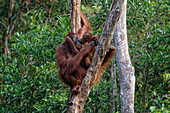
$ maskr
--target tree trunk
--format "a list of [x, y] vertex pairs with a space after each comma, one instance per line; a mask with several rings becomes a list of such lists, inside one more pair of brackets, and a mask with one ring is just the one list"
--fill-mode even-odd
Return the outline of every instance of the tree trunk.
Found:
[[116, 57], [117, 64], [118, 68], [118, 73], [120, 80], [120, 90], [121, 108], [121, 112], [124, 113], [134, 113], [134, 100], [135, 84], [134, 67], [132, 66], [128, 50], [127, 34], [126, 25], [126, 8], [127, 0], [125, 0], [122, 9], [122, 13], [121, 15], [115, 31], [115, 45], [117, 50]]
[[[6, 58], [10, 52], [8, 46], [8, 39], [11, 38], [11, 33], [13, 29], [12, 28], [11, 24], [12, 12], [14, 7], [15, 1], [14, 0], [10, 0], [10, 6], [8, 14], [8, 24], [7, 29], [4, 35], [3, 34], [4, 38], [3, 36], [4, 40], [3, 38], [4, 42], [4, 52]], [[12, 30], [11, 31], [11, 29], [12, 29]]]
[[[79, 32], [78, 31], [81, 27], [80, 12], [80, 8], [81, 0], [67, 0], [68, 5], [69, 5], [70, 14], [71, 22], [70, 20], [71, 24], [70, 22], [71, 26], [71, 31], [75, 33]], [[67, 110], [68, 113], [75, 113], [78, 108], [76, 107], [78, 107], [77, 104], [69, 104], [70, 100], [75, 96], [71, 91], [71, 88], [69, 91], [68, 101]]]
[[118, 100], [117, 95], [118, 95], [117, 92], [117, 86], [116, 75], [116, 71], [115, 58], [114, 61], [111, 65], [110, 68], [110, 77], [111, 79], [114, 83], [111, 88], [108, 88], [113, 91], [109, 93], [109, 99], [111, 104], [108, 106], [109, 113], [112, 113], [117, 111], [117, 104]]
[[75, 33], [79, 32], [78, 31], [81, 27], [80, 11], [80, 8], [81, 0], [67, 0], [67, 2], [69, 6], [70, 13], [71, 19], [71, 31]]
[[[75, 96], [72, 101], [72, 107], [68, 107], [71, 108], [68, 112], [73, 113], [82, 113], [83, 111], [85, 102], [89, 94], [91, 89], [94, 84], [95, 79], [97, 78], [97, 74], [101, 65], [105, 55], [108, 47], [110, 45], [111, 39], [112, 41], [114, 31], [119, 18], [120, 17], [122, 4], [124, 0], [113, 0], [108, 17], [104, 26], [103, 31], [99, 40], [99, 43], [97, 47], [96, 48], [92, 62], [91, 66], [90, 66], [84, 79], [81, 85], [81, 90], [80, 94], [76, 95]], [[68, 1], [70, 0], [66, 0]]]
[[14, 28], [15, 22], [16, 24], [16, 18], [13, 24], [13, 26], [11, 21], [13, 20], [11, 20], [13, 12], [12, 14], [12, 12], [14, 7], [15, 1], [14, 0], [10, 0], [10, 7], [8, 13], [8, 24], [7, 29], [4, 33], [3, 37], [4, 45], [4, 53], [6, 58], [10, 52], [8, 46], [8, 40], [11, 39], [11, 34]]
[[7, 57], [10, 52], [8, 46], [8, 39], [10, 36], [9, 35], [5, 35], [4, 40], [4, 52], [6, 59]]

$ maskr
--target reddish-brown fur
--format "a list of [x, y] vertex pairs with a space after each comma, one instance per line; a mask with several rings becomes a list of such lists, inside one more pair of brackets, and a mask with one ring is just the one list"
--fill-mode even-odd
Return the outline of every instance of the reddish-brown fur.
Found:
[[[94, 54], [95, 48], [97, 44], [98, 38], [98, 36], [94, 36], [90, 33], [88, 31], [92, 29], [90, 25], [84, 15], [81, 12], [81, 19], [82, 27], [78, 32], [77, 34], [71, 32], [67, 34], [67, 35], [64, 42], [58, 46], [56, 51], [57, 65], [59, 68], [59, 77], [66, 85], [70, 86], [73, 92], [79, 93], [81, 91], [77, 91], [77, 90], [80, 84], [81, 86], [82, 81], [85, 76], [90, 65]], [[104, 59], [97, 78], [96, 81], [99, 81], [100, 77], [101, 77], [100, 74], [103, 68], [108, 61], [112, 58], [113, 54], [115, 54], [115, 49], [114, 47], [110, 47]], [[78, 38], [82, 44], [80, 48], [80, 43], [76, 41]]]
[[[95, 83], [99, 82], [101, 77], [102, 77], [101, 71], [102, 73], [103, 68], [105, 68], [109, 62], [113, 57], [113, 56], [116, 52], [116, 48], [112, 46], [109, 46], [103, 61], [98, 73], [96, 80], [95, 78]], [[88, 53], [84, 58], [82, 61], [82, 66], [86, 68], [84, 69], [88, 69], [92, 62], [92, 58], [93, 58], [96, 47]], [[80, 41], [82, 44], [89, 43], [95, 39], [98, 39], [98, 36], [97, 35], [93, 36], [91, 35], [93, 34], [86, 32], [88, 33], [85, 33], [81, 39], [80, 40]]]
[[[57, 65], [59, 68], [59, 76], [62, 81], [67, 85], [71, 87], [72, 91], [76, 91], [77, 90], [77, 86], [80, 85], [83, 79], [86, 74], [87, 69], [86, 69], [82, 66], [80, 64], [85, 55], [87, 54], [96, 46], [97, 42], [96, 40], [93, 41], [89, 43], [89, 44], [82, 48], [80, 46], [80, 45], [76, 40], [81, 38], [83, 34], [91, 30], [91, 27], [84, 15], [81, 12], [81, 19], [82, 27], [78, 32], [77, 34], [71, 32], [67, 34], [67, 35], [64, 42], [58, 46], [56, 51]], [[79, 47], [79, 48], [78, 48], [77, 50], [77, 47]], [[79, 50], [79, 49], [80, 48], [82, 49]]]
[[[59, 68], [59, 76], [60, 78], [64, 83], [72, 88], [77, 85], [80, 85], [83, 79], [86, 74], [86, 69], [80, 65], [81, 62], [85, 55], [87, 54], [96, 46], [96, 42], [94, 41], [91, 42], [86, 46], [80, 50], [79, 51], [77, 54], [74, 55], [71, 48], [76, 48], [74, 44], [74, 41], [73, 43], [70, 37], [70, 40], [67, 36], [65, 42], [58, 46], [57, 49], [56, 57], [57, 59], [57, 64]], [[72, 43], [73, 45], [70, 44]], [[74, 52], [76, 53], [76, 51]]]

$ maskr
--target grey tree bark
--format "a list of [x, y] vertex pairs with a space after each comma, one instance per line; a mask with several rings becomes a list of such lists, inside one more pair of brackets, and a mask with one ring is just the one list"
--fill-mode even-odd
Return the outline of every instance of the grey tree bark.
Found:
[[110, 66], [110, 77], [111, 79], [114, 83], [111, 88], [108, 88], [113, 91], [111, 93], [110, 91], [109, 98], [111, 105], [108, 106], [109, 113], [112, 113], [117, 111], [117, 104], [118, 100], [117, 96], [118, 96], [117, 92], [117, 88], [116, 73], [116, 69], [115, 58], [114, 61]]
[[[68, 107], [70, 108], [68, 112], [73, 113], [82, 113], [83, 111], [85, 102], [89, 94], [91, 89], [94, 84], [94, 82], [97, 76], [97, 74], [102, 63], [104, 57], [106, 53], [106, 51], [108, 47], [109, 46], [113, 36], [114, 31], [122, 10], [121, 9], [122, 5], [124, 1], [125, 0], [113, 0], [108, 17], [106, 20], [103, 30], [103, 31], [99, 40], [99, 43], [94, 54], [94, 60], [93, 58], [92, 63], [87, 72], [87, 74], [83, 80], [82, 84], [81, 85], [81, 93], [77, 95], [75, 95], [74, 99], [72, 101], [73, 104], [72, 107]], [[68, 1], [70, 0], [66, 0]]]
[[112, 86], [107, 88], [108, 90], [108, 96], [109, 100], [108, 98], [109, 102], [108, 109], [109, 113], [113, 113], [117, 111], [117, 106], [118, 100], [117, 96], [118, 96], [117, 92], [117, 88], [116, 73], [116, 69], [115, 58], [112, 59], [115, 61], [111, 62], [111, 63], [109, 67], [108, 76], [107, 78], [109, 82], [110, 80], [114, 83], [113, 84]]
[[69, 6], [71, 21], [71, 31], [75, 33], [78, 32], [78, 31], [81, 27], [80, 10], [80, 8], [81, 0], [67, 0], [67, 2]]
[[129, 54], [128, 47], [127, 37], [126, 22], [126, 10], [127, 0], [124, 0], [123, 6], [122, 9], [122, 13], [121, 15], [115, 31], [115, 37], [114, 37], [116, 49], [117, 50], [116, 57], [117, 64], [118, 68], [118, 73], [120, 80], [120, 90], [121, 108], [121, 112], [124, 113], [134, 113], [134, 101], [135, 83], [134, 68], [132, 65]]

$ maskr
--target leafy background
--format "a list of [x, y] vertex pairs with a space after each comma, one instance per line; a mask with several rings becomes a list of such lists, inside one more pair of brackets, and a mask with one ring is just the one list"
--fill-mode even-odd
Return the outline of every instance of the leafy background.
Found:
[[[33, 1], [28, 5], [26, 9], [20, 10], [24, 1], [19, 0], [15, 0], [15, 4], [12, 17], [12, 23], [16, 19], [15, 29], [13, 30], [11, 38], [9, 41], [10, 53], [9, 57], [5, 58], [2, 50], [3, 46], [0, 46], [0, 51], [1, 55], [0, 60], [0, 112], [51, 112], [64, 113], [67, 109], [67, 102], [69, 89], [60, 82], [57, 74], [58, 70], [56, 66], [56, 61], [55, 56], [56, 50], [56, 46], [61, 43], [68, 32], [70, 32], [70, 23], [69, 12], [66, 0], [60, 1], [51, 0], [53, 1], [39, 0], [39, 2]], [[169, 0], [128, 0], [127, 9], [127, 27], [129, 50], [133, 65], [135, 68], [136, 83], [135, 90], [135, 112], [143, 113], [146, 112], [169, 113], [170, 109], [169, 103], [170, 75], [169, 68], [170, 70], [170, 57], [169, 53], [170, 49], [170, 36], [169, 32], [170, 28], [168, 11], [169, 5]], [[84, 112], [88, 112], [99, 113], [108, 112], [108, 106], [111, 105], [109, 95], [114, 89], [110, 89], [114, 83], [111, 79], [109, 71], [107, 69], [100, 83], [93, 88], [85, 105]], [[112, 1], [110, 0], [83, 0], [81, 6], [82, 10], [88, 18], [93, 28], [93, 34], [100, 34], [109, 11], [109, 7]], [[0, 45], [3, 45], [3, 35], [7, 28], [8, 16], [9, 0], [0, 0]], [[119, 93], [117, 95], [118, 99], [116, 103], [116, 112], [120, 112], [120, 106]], [[47, 11], [51, 6], [52, 8], [50, 16], [47, 16]], [[119, 91], [119, 79], [117, 75], [117, 90]]]

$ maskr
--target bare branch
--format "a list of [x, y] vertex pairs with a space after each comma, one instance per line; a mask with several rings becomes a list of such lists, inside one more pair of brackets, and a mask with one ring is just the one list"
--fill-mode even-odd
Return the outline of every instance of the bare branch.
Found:
[[22, 15], [25, 16], [26, 16], [32, 12], [36, 10], [35, 9], [39, 6], [36, 4], [34, 8], [30, 10], [27, 8], [28, 11], [24, 14]]

